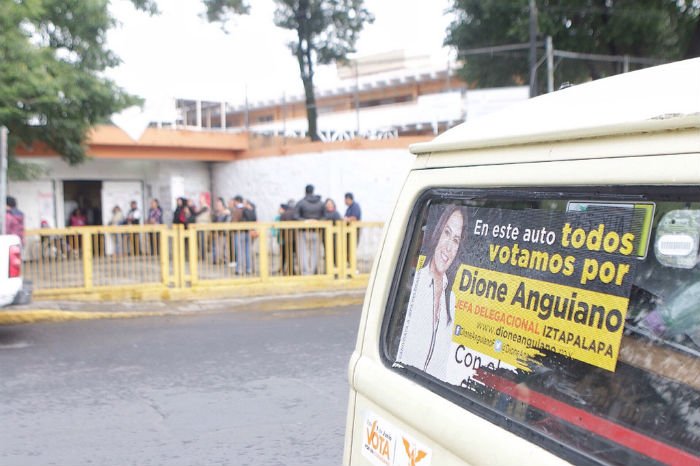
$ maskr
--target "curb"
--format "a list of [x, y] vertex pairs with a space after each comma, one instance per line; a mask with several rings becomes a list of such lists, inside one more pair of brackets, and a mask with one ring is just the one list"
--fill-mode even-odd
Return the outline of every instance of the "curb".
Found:
[[324, 292], [258, 297], [198, 300], [170, 302], [158, 301], [116, 302], [37, 301], [24, 305], [10, 306], [0, 311], [0, 325], [12, 325], [45, 322], [61, 322], [77, 320], [110, 319], [169, 316], [189, 314], [252, 311], [268, 312], [273, 311], [289, 311], [327, 307], [337, 307], [362, 304], [364, 297], [364, 290]]

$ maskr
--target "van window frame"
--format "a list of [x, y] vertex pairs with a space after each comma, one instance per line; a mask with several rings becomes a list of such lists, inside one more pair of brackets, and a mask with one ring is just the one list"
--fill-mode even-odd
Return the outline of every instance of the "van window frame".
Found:
[[397, 308], [400, 287], [412, 272], [406, 266], [410, 254], [419, 252], [421, 244], [413, 245], [423, 211], [429, 208], [431, 199], [465, 201], [484, 199], [497, 201], [520, 200], [581, 200], [600, 201], [602, 196], [607, 201], [665, 202], [678, 201], [679, 196], [687, 197], [694, 189], [697, 193], [697, 201], [700, 202], [700, 186], [691, 184], [673, 185], [638, 184], [634, 185], [575, 185], [495, 187], [431, 187], [420, 192], [413, 204], [408, 221], [404, 230], [400, 253], [396, 263], [382, 320], [379, 345], [380, 359], [385, 367], [413, 381], [462, 408], [500, 427], [545, 449], [564, 460], [577, 464], [601, 465], [607, 463], [600, 458], [595, 457], [546, 435], [513, 418], [500, 413], [476, 400], [466, 397], [459, 389], [418, 369], [398, 363], [390, 353], [389, 342], [389, 331], [395, 315], [406, 310]]

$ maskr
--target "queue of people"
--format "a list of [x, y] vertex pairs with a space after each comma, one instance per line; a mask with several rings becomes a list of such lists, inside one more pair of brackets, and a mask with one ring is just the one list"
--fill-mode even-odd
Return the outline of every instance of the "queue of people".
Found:
[[[323, 253], [332, 255], [333, 261], [336, 260], [337, 247], [335, 237], [332, 245], [325, 244], [325, 236], [320, 229], [310, 228], [298, 228], [296, 229], [280, 229], [276, 234], [281, 253], [282, 275], [290, 275], [295, 274], [298, 268], [303, 276], [318, 273], [319, 256]], [[307, 220], [354, 221], [361, 221], [361, 208], [354, 200], [353, 194], [349, 192], [345, 194], [345, 203], [347, 207], [345, 215], [341, 217], [333, 200], [329, 198], [322, 202], [322, 196], [315, 194], [315, 187], [310, 184], [305, 187], [304, 197], [298, 201], [290, 200], [285, 204], [280, 205], [276, 221]], [[295, 268], [295, 264], [299, 264], [301, 267]]]
[[[323, 254], [331, 254], [336, 261], [337, 246], [335, 236], [332, 245], [326, 245], [326, 236], [321, 228], [313, 227], [306, 228], [295, 226], [276, 229], [271, 233], [278, 243], [281, 259], [281, 274], [286, 275], [300, 274], [307, 275], [317, 273], [319, 261]], [[225, 264], [235, 269], [236, 274], [252, 275], [254, 242], [258, 235], [256, 228], [238, 227], [219, 230], [211, 229], [197, 231], [197, 244], [199, 260], [205, 261], [210, 252], [213, 264]], [[178, 197], [171, 223], [184, 225], [218, 223], [255, 222], [258, 220], [255, 204], [239, 194], [227, 200], [220, 196], [212, 199], [208, 193], [201, 193], [197, 203], [184, 197]], [[303, 197], [297, 201], [293, 200], [280, 204], [275, 221], [304, 221], [327, 220], [335, 222], [361, 220], [361, 210], [352, 193], [346, 193], [344, 198], [345, 212], [342, 216], [333, 199], [329, 198], [324, 199], [314, 192], [314, 186], [310, 184], [305, 187]], [[134, 225], [159, 225], [164, 223], [164, 214], [158, 199], [152, 199], [147, 214], [143, 215], [136, 200], [129, 201], [128, 209], [122, 210], [121, 206], [114, 205], [108, 222], [109, 226]], [[112, 245], [112, 254], [126, 253], [136, 255], [144, 253], [157, 254], [160, 250], [158, 232], [147, 232], [146, 240], [141, 239], [141, 232], [111, 233]], [[68, 226], [86, 226], [88, 222], [82, 210], [78, 207], [71, 212]], [[13, 198], [8, 198], [8, 215], [14, 214], [16, 203]]]

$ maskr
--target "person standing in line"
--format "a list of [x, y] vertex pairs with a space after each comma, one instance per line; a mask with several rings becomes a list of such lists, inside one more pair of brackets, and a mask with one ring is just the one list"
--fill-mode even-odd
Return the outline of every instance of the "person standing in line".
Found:
[[187, 199], [183, 197], [177, 197], [177, 205], [175, 210], [173, 214], [173, 224], [180, 224], [187, 225], [188, 217], [187, 208], [186, 210], [187, 203]]
[[126, 224], [131, 225], [136, 225], [140, 224], [141, 220], [141, 213], [135, 200], [130, 201], [130, 209], [126, 217]]
[[243, 209], [242, 221], [249, 222], [253, 222], [257, 221], [256, 205], [247, 199], [243, 199]]
[[[162, 210], [157, 199], [153, 199], [151, 202], [151, 207], [148, 214], [147, 224], [152, 225], [157, 225], [162, 224]], [[159, 248], [159, 237], [157, 232], [150, 232], [149, 235], [149, 240], [151, 251], [151, 255], [158, 254]]]
[[345, 193], [345, 203], [347, 207], [344, 217], [344, 221], [360, 221], [362, 216], [361, 211], [360, 205], [354, 201], [354, 195], [350, 192]]
[[[141, 213], [137, 203], [134, 199], [130, 203], [130, 209], [126, 216], [126, 225], [140, 225], [141, 221]], [[140, 235], [137, 233], [131, 232], [127, 234], [131, 242], [127, 246], [133, 253], [135, 255], [140, 255]]]
[[[345, 195], [345, 203], [347, 207], [345, 212], [344, 219], [347, 222], [361, 221], [362, 215], [360, 205], [354, 201], [353, 193], [347, 192]], [[347, 250], [346, 248], [346, 260], [350, 263], [350, 256], [351, 246], [349, 232], [346, 239]], [[356, 246], [359, 245], [360, 237], [360, 229], [356, 228]]]
[[84, 226], [88, 225], [87, 224], [87, 220], [85, 216], [80, 208], [76, 208], [71, 214], [70, 219], [70, 227]]
[[[300, 229], [298, 245], [302, 263], [302, 275], [309, 275], [316, 272], [319, 253], [319, 243], [318, 232], [314, 229]], [[321, 196], [314, 194], [314, 186], [310, 184], [305, 187], [305, 197], [300, 200], [295, 206], [294, 215], [294, 220], [320, 220], [323, 216], [323, 211], [324, 207], [321, 201]]]
[[[115, 205], [112, 210], [112, 215], [108, 223], [109, 226], [119, 226], [125, 224], [125, 218], [123, 213], [121, 209], [118, 205]], [[123, 236], [119, 232], [112, 235], [114, 243], [114, 254], [118, 257], [121, 253]]]
[[153, 199], [151, 202], [151, 207], [149, 210], [147, 224], [162, 224], [162, 210], [157, 199]]
[[[241, 275], [244, 273], [249, 276], [251, 271], [250, 235], [248, 230], [237, 230], [233, 232], [234, 254], [235, 259], [228, 265], [236, 268], [236, 274]], [[249, 221], [253, 213], [246, 213], [246, 207], [242, 195], [236, 195], [233, 199], [233, 208], [231, 212], [231, 222], [245, 222]]]
[[[250, 229], [246, 230], [244, 236], [245, 236], [246, 258], [247, 258], [246, 269], [247, 269], [246, 274], [250, 275], [255, 268], [255, 248], [254, 241], [258, 238], [259, 234], [258, 230], [251, 226]], [[257, 217], [256, 206], [248, 199], [243, 199], [243, 222], [257, 222]], [[249, 256], [251, 260], [247, 260]]]
[[[328, 198], [324, 204], [324, 211], [322, 219], [332, 221], [334, 226], [336, 226], [338, 222], [342, 220], [342, 218], [337, 210], [335, 203], [332, 199]], [[323, 235], [322, 241], [326, 254], [332, 254], [332, 262], [337, 268], [337, 243], [336, 236], [334, 233], [331, 240], [332, 247], [328, 248], [325, 242], [325, 235]]]
[[[87, 220], [81, 209], [77, 206], [72, 212], [70, 217], [69, 222], [70, 227], [79, 227], [87, 225]], [[79, 257], [81, 253], [82, 249], [82, 235], [78, 234], [67, 236], [69, 244], [71, 250], [74, 256]]]
[[[223, 262], [226, 256], [226, 231], [217, 231], [213, 247], [213, 259], [214, 263]], [[218, 197], [214, 204], [213, 222], [218, 223], [229, 223], [231, 216], [230, 212], [226, 207], [224, 199], [222, 197]]]
[[324, 220], [329, 220], [336, 221], [342, 219], [338, 211], [337, 211], [335, 203], [332, 199], [328, 198], [324, 204], [324, 210], [322, 218]]
[[[229, 260], [228, 267], [233, 268], [237, 265], [236, 261], [235, 250], [235, 237], [234, 235], [235, 231], [229, 231]], [[227, 207], [229, 212], [229, 222], [240, 221], [240, 216], [234, 198], [230, 198], [227, 203]], [[239, 221], [234, 219], [239, 218]]]
[[[282, 274], [291, 276], [295, 274], [295, 260], [297, 239], [294, 229], [288, 228], [280, 229], [280, 245], [282, 256]], [[279, 220], [283, 222], [294, 220], [294, 212], [296, 201], [291, 198], [287, 203], [280, 206], [284, 209], [280, 212], [280, 216]]]
[[194, 201], [191, 199], [187, 199], [186, 204], [187, 224], [196, 223], [196, 216], [197, 210]]
[[11, 196], [6, 196], [6, 219], [5, 226], [7, 234], [13, 234], [19, 237], [23, 246], [24, 244], [24, 214], [17, 207], [17, 203], [15, 198]]
[[[212, 217], [209, 205], [209, 197], [208, 193], [202, 193], [199, 198], [200, 208], [196, 209], [194, 215], [195, 223], [200, 224], [207, 224], [211, 223]], [[208, 250], [207, 231], [197, 231], [197, 241], [201, 260], [206, 260]]]

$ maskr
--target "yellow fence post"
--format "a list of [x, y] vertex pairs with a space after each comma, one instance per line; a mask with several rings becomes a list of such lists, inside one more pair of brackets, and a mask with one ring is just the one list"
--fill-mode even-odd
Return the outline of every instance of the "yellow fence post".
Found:
[[333, 251], [333, 233], [334, 227], [330, 225], [324, 228], [324, 244], [326, 245], [325, 249], [326, 269], [326, 273], [331, 275], [335, 273], [333, 262], [334, 264], [334, 260], [333, 253], [328, 251]]
[[269, 277], [269, 263], [270, 261], [268, 243], [268, 229], [266, 224], [262, 224], [258, 229], [259, 235], [259, 269], [260, 277], [261, 281], [266, 281]]
[[158, 240], [161, 271], [161, 280], [164, 286], [169, 287], [171, 281], [170, 268], [169, 247], [171, 235], [169, 233], [163, 226], [156, 233]]
[[186, 234], [188, 247], [189, 271], [190, 287], [194, 286], [198, 280], [198, 270], [199, 250], [197, 246], [197, 230], [193, 227], [197, 224], [189, 226], [192, 227], [184, 230]]
[[341, 273], [343, 266], [342, 264], [344, 255], [343, 256], [342, 250], [343, 244], [341, 239], [343, 230], [343, 221], [335, 221], [333, 229], [333, 243], [335, 246], [334, 254], [335, 268], [335, 278], [338, 279], [344, 278]]
[[173, 266], [176, 278], [176, 286], [179, 288], [184, 288], [185, 272], [185, 234], [184, 225], [178, 223], [173, 240], [174, 247], [173, 258], [174, 259]]
[[339, 278], [343, 279], [347, 279], [347, 269], [346, 265], [348, 261], [347, 246], [348, 242], [347, 241], [348, 227], [347, 229], [348, 222], [344, 221], [339, 222], [338, 237], [338, 270]]
[[88, 289], [93, 287], [93, 259], [91, 237], [91, 232], [81, 232], [82, 249], [83, 261], [82, 260], [83, 269], [84, 287]]
[[348, 247], [349, 255], [348, 260], [350, 269], [348, 274], [354, 277], [357, 273], [357, 237], [358, 227], [356, 222], [350, 222], [349, 225], [349, 232], [348, 239], [349, 243]]

